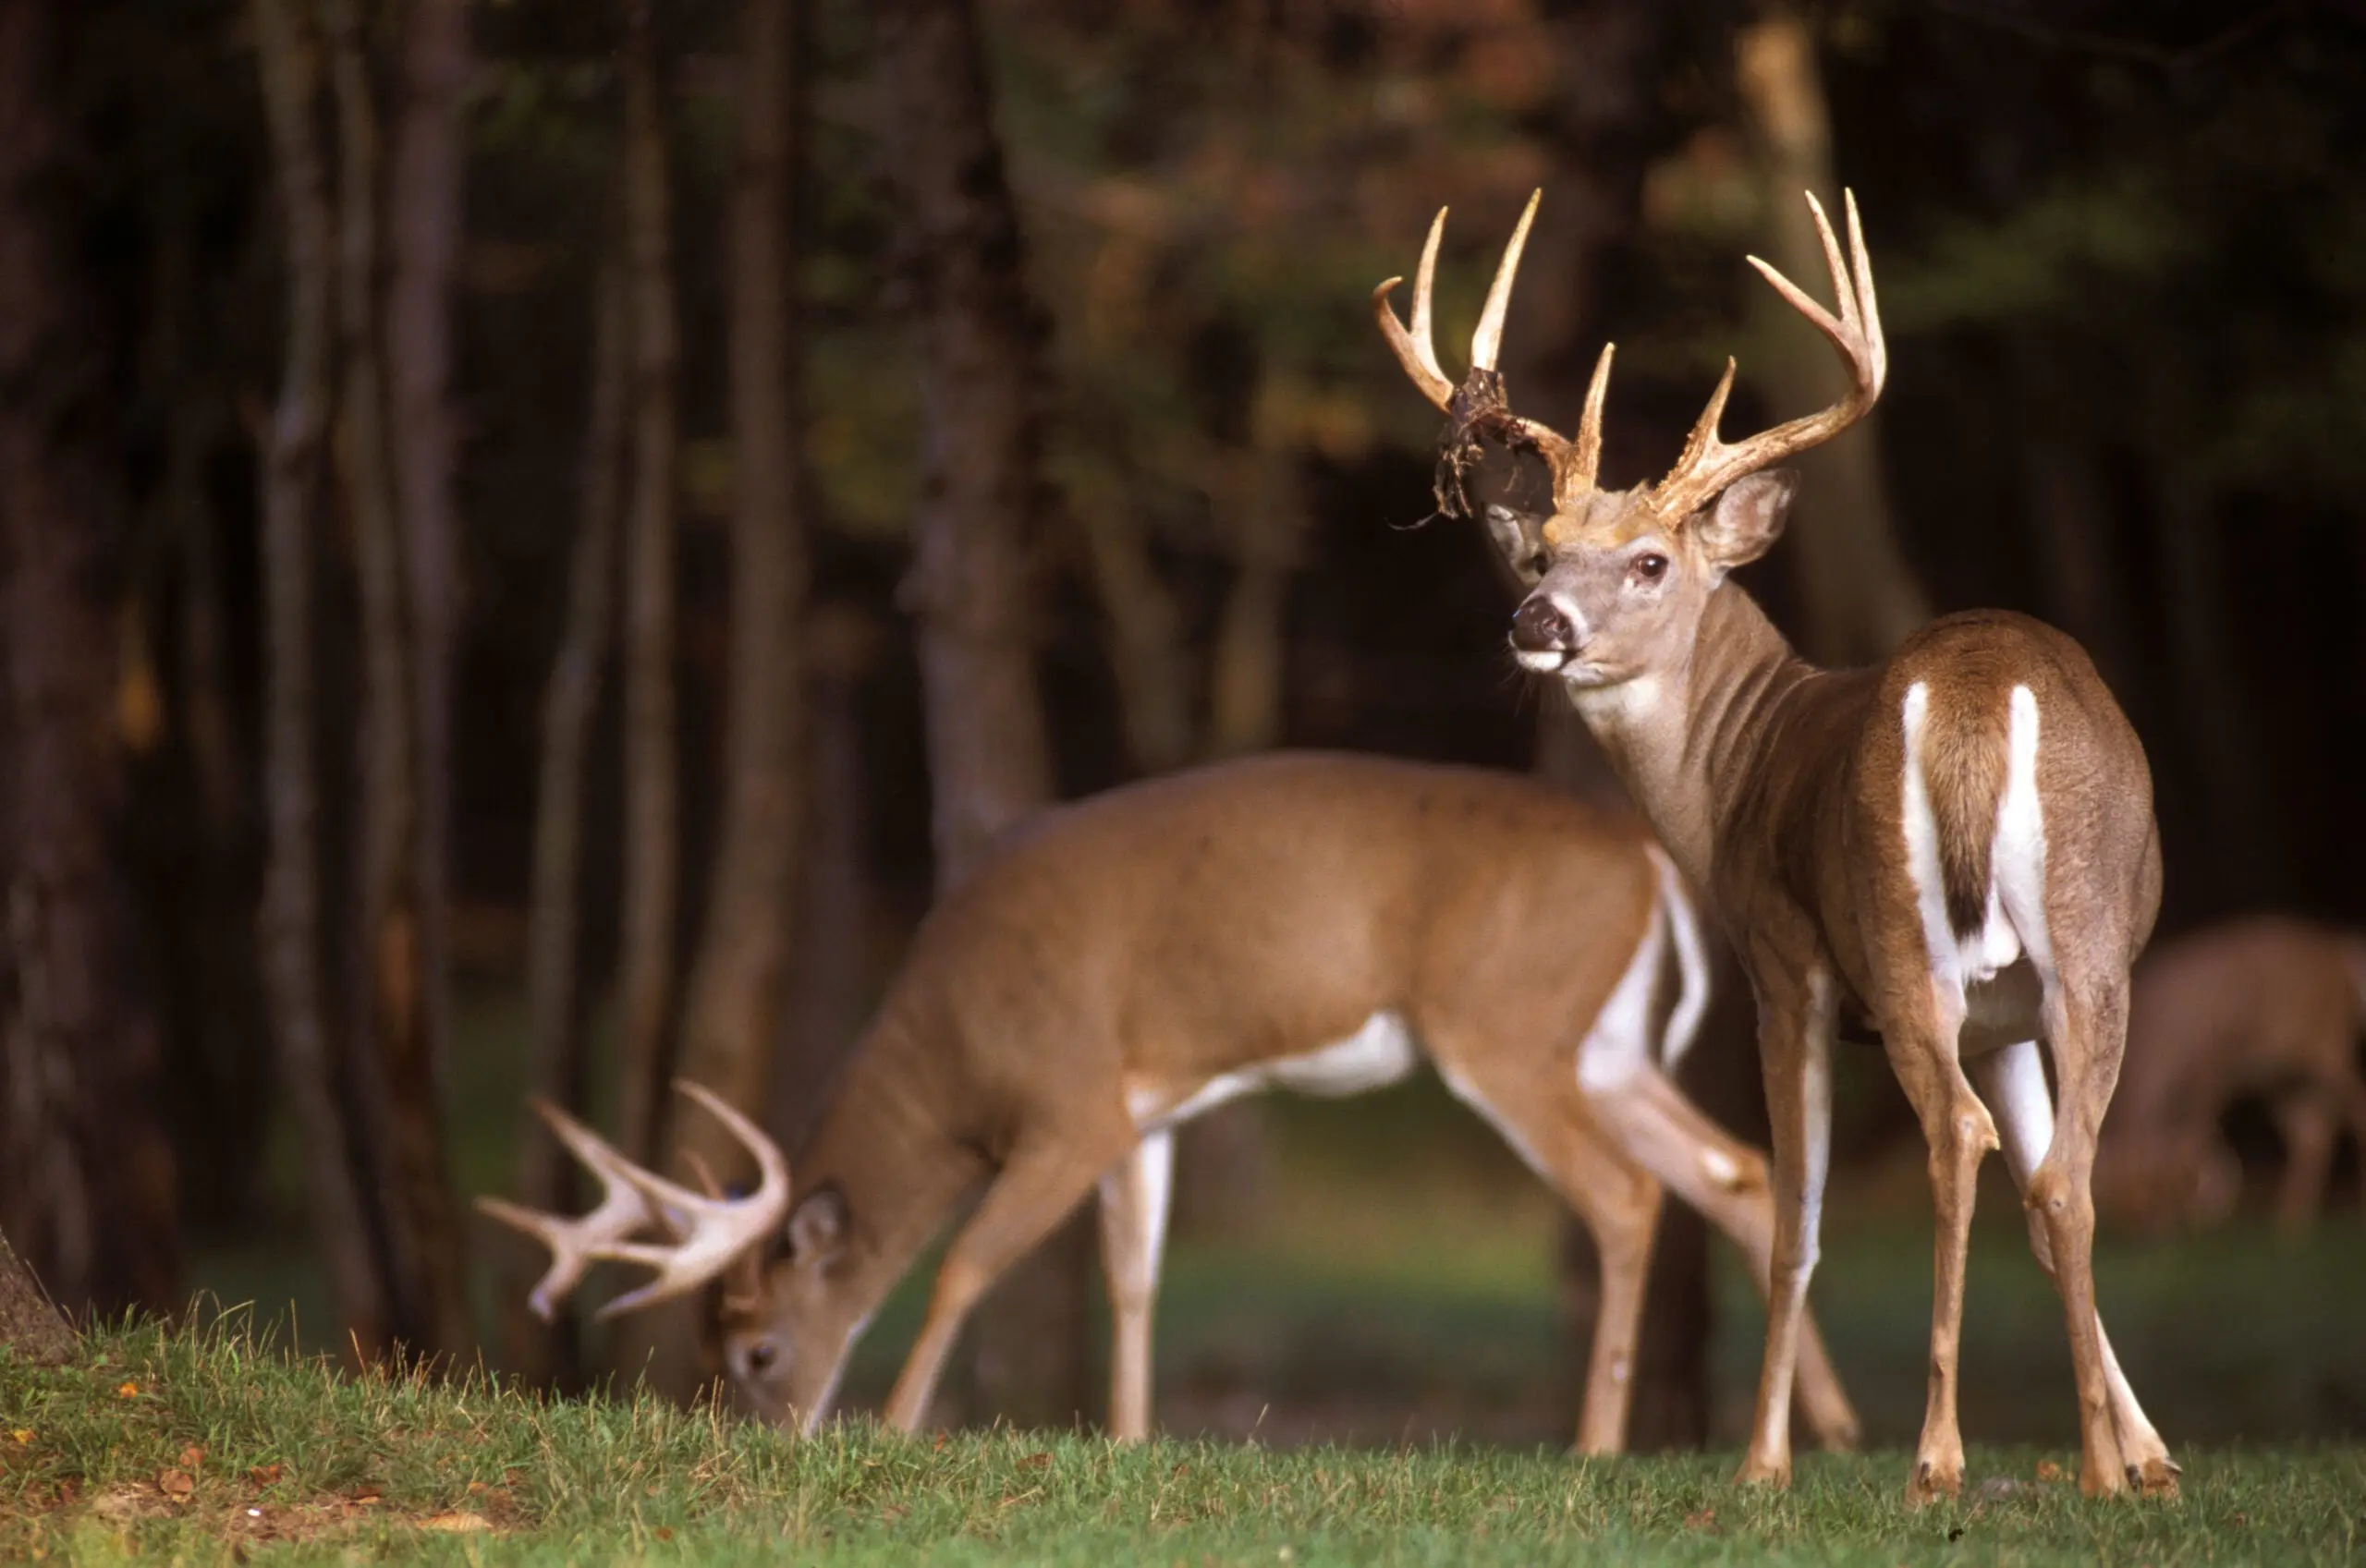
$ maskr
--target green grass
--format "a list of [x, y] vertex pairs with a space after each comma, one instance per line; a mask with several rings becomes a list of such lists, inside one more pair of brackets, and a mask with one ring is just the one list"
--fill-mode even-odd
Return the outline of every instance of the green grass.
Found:
[[1016, 1562], [1052, 1563], [1696, 1562], [2200, 1563], [2226, 1561], [2352, 1562], [2366, 1549], [2366, 1452], [2354, 1448], [2187, 1451], [2187, 1495], [2177, 1504], [2090, 1503], [2040, 1466], [2074, 1465], [2068, 1452], [1976, 1448], [1965, 1501], [1914, 1513], [1901, 1504], [1904, 1454], [1806, 1458], [1788, 1494], [1744, 1493], [1726, 1481], [1732, 1455], [1584, 1463], [1554, 1452], [1432, 1447], [1353, 1451], [1166, 1441], [1123, 1449], [1094, 1439], [992, 1432], [909, 1441], [857, 1423], [808, 1441], [644, 1400], [545, 1402], [475, 1380], [453, 1383], [340, 1373], [259, 1344], [233, 1321], [209, 1330], [121, 1329], [94, 1335], [87, 1365], [42, 1372], [0, 1362], [0, 1560], [335, 1561], [796, 1562]]

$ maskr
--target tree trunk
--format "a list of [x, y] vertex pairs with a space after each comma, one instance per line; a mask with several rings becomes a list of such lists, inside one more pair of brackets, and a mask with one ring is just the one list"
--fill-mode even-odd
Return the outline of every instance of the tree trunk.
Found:
[[[970, 0], [892, 0], [880, 12], [893, 166], [903, 183], [901, 265], [909, 280], [920, 343], [925, 473], [904, 599], [918, 618], [939, 889], [958, 883], [994, 834], [1051, 798], [1051, 760], [1034, 657], [1038, 590], [1033, 527], [1043, 504], [1040, 456], [1045, 319], [1022, 281], [1022, 240], [993, 123], [982, 45]], [[1084, 1303], [1091, 1253], [1087, 1228], [1072, 1222], [1032, 1260], [1012, 1272], [979, 1314], [977, 1379], [986, 1404], [1018, 1419], [1065, 1423], [1083, 1405], [1086, 1366]]]
[[76, 1335], [30, 1271], [11, 1248], [5, 1232], [0, 1234], [0, 1346], [15, 1362], [35, 1366], [60, 1366], [73, 1360], [78, 1345]]
[[625, 534], [626, 590], [624, 666], [626, 841], [620, 966], [622, 1143], [632, 1158], [652, 1161], [662, 1119], [675, 975], [679, 862], [676, 693], [675, 517], [677, 457], [677, 385], [678, 352], [671, 250], [671, 192], [654, 30], [647, 0], [636, 0], [625, 52], [624, 216], [632, 360], [631, 495]]
[[316, 754], [315, 534], [323, 494], [331, 368], [332, 221], [317, 119], [321, 84], [320, 49], [301, 0], [254, 0], [253, 10], [281, 213], [287, 230], [288, 309], [280, 393], [262, 458], [262, 570], [265, 613], [265, 774], [269, 843], [259, 934], [279, 1073], [304, 1152], [307, 1197], [339, 1306], [345, 1343], [373, 1358], [390, 1333], [389, 1308], [335, 1075], [336, 1053], [322, 998], [318, 763]]
[[357, 547], [363, 647], [358, 1035], [349, 1090], [368, 1139], [396, 1339], [412, 1354], [464, 1355], [472, 1341], [465, 1291], [466, 1244], [445, 1162], [436, 1072], [429, 1029], [430, 991], [420, 833], [422, 786], [408, 556], [390, 466], [378, 273], [379, 128], [355, 0], [325, 0], [341, 159], [338, 341], [343, 371], [338, 468]]
[[121, 602], [109, 575], [116, 553], [119, 498], [108, 493], [110, 466], [97, 445], [109, 408], [102, 357], [72, 273], [73, 220], [58, 201], [74, 164], [64, 117], [48, 96], [64, 76], [57, 52], [58, 17], [50, 0], [0, 0], [0, 764], [9, 774], [0, 785], [0, 870], [5, 870], [6, 974], [0, 977], [0, 1077], [7, 1100], [0, 1132], [0, 1228], [13, 1234], [63, 1299], [105, 1310], [176, 1305], [179, 1264], [174, 1165], [156, 1110], [157, 1036], [134, 979], [115, 818], [123, 797], [123, 758], [114, 717]]
[[[1880, 471], [1877, 413], [1848, 434], [1799, 457], [1804, 502], [1788, 546], [1805, 614], [1802, 641], [1809, 656], [1824, 663], [1860, 663], [1884, 656], [1932, 615], [1929, 602], [1899, 547]], [[1763, 165], [1768, 257], [1777, 269], [1820, 298], [1829, 292], [1823, 251], [1800, 191], [1812, 191], [1830, 202], [1835, 224], [1842, 222], [1832, 166], [1830, 131], [1812, 35], [1802, 17], [1779, 4], [1738, 38], [1738, 80]], [[1752, 286], [1753, 355], [1777, 418], [1787, 418], [1835, 402], [1845, 393], [1845, 372], [1826, 343], [1770, 289]]]
[[448, 404], [457, 255], [463, 226], [467, 146], [463, 100], [471, 62], [468, 0], [412, 0], [405, 7], [388, 193], [390, 276], [386, 304], [385, 350], [392, 418], [391, 432], [409, 610], [419, 784], [416, 836], [421, 1033], [437, 1084], [445, 1083], [449, 1051], [448, 942], [452, 672], [458, 633], [457, 520], [454, 490], [457, 436]]
[[[603, 673], [614, 638], [618, 519], [624, 479], [624, 420], [630, 346], [621, 269], [613, 258], [604, 261], [595, 287], [590, 409], [582, 468], [579, 521], [571, 554], [565, 624], [543, 703], [529, 940], [531, 1079], [534, 1094], [580, 1115], [586, 1101], [585, 991], [579, 971], [586, 764]], [[581, 1375], [579, 1337], [572, 1315], [546, 1326], [524, 1304], [541, 1258], [514, 1250], [499, 1295], [505, 1306], [505, 1344], [510, 1367], [531, 1382], [574, 1388]], [[579, 1185], [572, 1158], [530, 1117], [520, 1144], [518, 1202], [549, 1212], [573, 1212]]]
[[791, 1150], [800, 1149], [835, 1097], [835, 1077], [858, 1037], [872, 996], [867, 796], [862, 743], [865, 683], [877, 660], [882, 629], [865, 611], [849, 605], [823, 605], [808, 618], [805, 647], [809, 675], [810, 798], [799, 862], [801, 881], [794, 970], [767, 1124]]
[[[796, 395], [798, 271], [792, 227], [799, 141], [799, 8], [788, 0], [745, 0], [738, 102], [738, 152], [727, 233], [731, 286], [730, 384], [734, 478], [732, 606], [724, 815], [701, 942], [689, 980], [678, 1071], [753, 1115], [763, 1112], [780, 1035], [791, 957], [807, 790], [802, 638], [808, 574], [799, 507], [801, 430]], [[726, 1182], [750, 1174], [749, 1155], [711, 1116], [681, 1119], [672, 1141]], [[684, 1385], [699, 1368], [696, 1302], [665, 1312], [681, 1329], [660, 1334], [660, 1381]]]

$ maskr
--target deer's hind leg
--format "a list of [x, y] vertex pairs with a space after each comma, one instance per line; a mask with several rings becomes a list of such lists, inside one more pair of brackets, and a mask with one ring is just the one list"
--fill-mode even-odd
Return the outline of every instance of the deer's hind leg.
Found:
[[[2026, 1202], [2033, 1174], [2049, 1150], [2056, 1117], [2035, 1041], [2008, 1046], [1979, 1060], [1973, 1066], [1974, 1076], [1998, 1123], [2007, 1165]], [[2169, 1457], [2166, 1445], [2140, 1405], [2098, 1317], [2096, 1338], [2112, 1404], [2113, 1419], [2124, 1465], [2132, 1472], [2135, 1483], [2148, 1490], [2174, 1490], [2177, 1469]], [[2033, 1205], [2027, 1212], [2031, 1246], [2042, 1269], [2060, 1290], [2047, 1225]]]
[[2047, 1044], [2054, 1059], [2060, 1099], [2051, 1141], [2029, 1180], [2024, 1200], [2044, 1229], [2066, 1315], [2079, 1396], [2083, 1453], [2080, 1485], [2091, 1495], [2113, 1495], [2133, 1484], [2149, 1495], [2176, 1495], [2177, 1470], [2154, 1433], [2148, 1443], [2140, 1430], [2136, 1450], [2123, 1452], [2114, 1422], [2114, 1374], [2095, 1304], [2092, 1258], [2094, 1219], [2090, 1180], [2100, 1124], [2117, 1077], [2128, 1022], [2128, 983], [2124, 967], [2091, 976], [2068, 971], [2048, 984], [2044, 1007]]
[[[1644, 1065], [1616, 1082], [1587, 1084], [1586, 1098], [1622, 1151], [1701, 1214], [1745, 1254], [1762, 1298], [1771, 1298], [1775, 1209], [1766, 1156], [1733, 1137], [1701, 1111], [1661, 1069]], [[1860, 1433], [1858, 1419], [1809, 1310], [1802, 1313], [1796, 1398], [1798, 1408], [1822, 1445], [1833, 1450], [1853, 1449]]]
[[1622, 1153], [1591, 1120], [1566, 1057], [1536, 1053], [1509, 1060], [1496, 1053], [1456, 1051], [1452, 1040], [1431, 1041], [1438, 1073], [1454, 1094], [1482, 1114], [1515, 1150], [1581, 1217], [1596, 1241], [1602, 1274], [1602, 1292], [1576, 1445], [1580, 1453], [1607, 1454], [1624, 1452], [1646, 1282], [1661, 1203], [1659, 1183]]

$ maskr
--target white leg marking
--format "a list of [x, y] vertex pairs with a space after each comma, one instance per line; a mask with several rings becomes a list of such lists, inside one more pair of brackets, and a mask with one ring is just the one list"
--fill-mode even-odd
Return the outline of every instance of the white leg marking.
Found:
[[1590, 1094], [1608, 1091], [1653, 1065], [1652, 1005], [1665, 954], [1667, 935], [1656, 895], [1640, 938], [1624, 972], [1604, 1003], [1579, 1046], [1575, 1067], [1579, 1087]]
[[2023, 1040], [2004, 1047], [1973, 1063], [1986, 1100], [1998, 1128], [2007, 1165], [2018, 1188], [2024, 1190], [2050, 1146], [2055, 1118], [2036, 1041]]
[[1820, 1257], [1819, 1237], [1822, 1204], [1828, 1176], [1832, 1120], [1832, 1023], [1835, 1006], [1832, 979], [1820, 972], [1811, 977], [1811, 1011], [1801, 1059], [1806, 1141], [1803, 1152], [1803, 1170], [1800, 1263], [1811, 1268]]
[[1673, 936], [1680, 987], [1664, 1032], [1661, 1049], [1661, 1063], [1669, 1073], [1676, 1070], [1693, 1043], [1711, 1000], [1712, 977], [1697, 914], [1684, 887], [1683, 879], [1666, 855], [1654, 845], [1646, 847], [1659, 875], [1661, 908]]
[[[1995, 1051], [1974, 1064], [1982, 1091], [1999, 1127], [2006, 1158], [2018, 1189], [2026, 1193], [2031, 1177], [2049, 1149], [2055, 1126], [2055, 1112], [2036, 1041], [2020, 1041]], [[2098, 1336], [2107, 1384], [2121, 1438], [2157, 1451], [2160, 1440], [2120, 1366], [2098, 1316]]]

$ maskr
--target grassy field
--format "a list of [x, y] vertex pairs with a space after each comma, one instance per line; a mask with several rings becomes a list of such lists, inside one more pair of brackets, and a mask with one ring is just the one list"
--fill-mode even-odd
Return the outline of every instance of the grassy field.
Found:
[[[1564, 1454], [1577, 1404], [1578, 1358], [1561, 1318], [1553, 1249], [1558, 1209], [1495, 1140], [1429, 1082], [1349, 1103], [1278, 1102], [1277, 1163], [1252, 1222], [1177, 1243], [1160, 1310], [1158, 1420], [1175, 1439], [1136, 1449], [1007, 1431], [907, 1442], [856, 1420], [809, 1444], [645, 1403], [537, 1403], [492, 1388], [341, 1379], [244, 1336], [331, 1347], [324, 1282], [307, 1258], [296, 1161], [281, 1148], [264, 1219], [193, 1257], [192, 1283], [255, 1311], [211, 1335], [140, 1329], [104, 1340], [104, 1364], [53, 1375], [0, 1368], [0, 1560], [114, 1561], [134, 1552], [201, 1562], [267, 1553], [335, 1561], [965, 1562], [2191, 1562], [2366, 1561], [2366, 1228], [2353, 1209], [2293, 1242], [2250, 1225], [2162, 1246], [2107, 1234], [2096, 1255], [2101, 1299], [2128, 1371], [2187, 1469], [2187, 1497], [2175, 1506], [2088, 1505], [2054, 1472], [2076, 1468], [2070, 1377], [2057, 1303], [2028, 1256], [2016, 1203], [1993, 1161], [1975, 1228], [1963, 1355], [1972, 1489], [1962, 1503], [1912, 1515], [1899, 1502], [1922, 1396], [1930, 1292], [1930, 1218], [1919, 1156], [1836, 1174], [1814, 1301], [1876, 1453], [1863, 1459], [1806, 1455], [1789, 1495], [1747, 1495], [1727, 1485], [1754, 1382], [1761, 1317], [1730, 1256], [1720, 1259], [1712, 1454], [1585, 1465]], [[511, 1168], [518, 1100], [510, 1014], [472, 1007], [454, 1104], [456, 1161], [464, 1191], [497, 1190]], [[923, 1270], [882, 1311], [847, 1380], [850, 1408], [874, 1407], [909, 1342], [927, 1282]], [[493, 1270], [481, 1269], [482, 1305], [491, 1321]]]
[[2186, 1496], [2177, 1504], [2087, 1503], [2065, 1477], [2068, 1453], [1977, 1449], [1965, 1500], [1917, 1513], [1902, 1506], [1903, 1454], [1806, 1459], [1788, 1495], [1745, 1494], [1724, 1480], [1732, 1456], [1581, 1463], [1556, 1453], [1416, 1446], [1374, 1451], [1167, 1440], [1134, 1448], [1005, 1432], [906, 1440], [857, 1422], [809, 1442], [646, 1402], [540, 1402], [483, 1384], [351, 1378], [262, 1349], [233, 1325], [204, 1331], [137, 1328], [96, 1337], [91, 1365], [50, 1372], [0, 1365], [0, 1561], [298, 1561], [803, 1562], [1276, 1563], [1799, 1561], [1821, 1562], [2351, 1562], [2366, 1551], [2366, 1453], [2353, 1448], [2188, 1451]]

